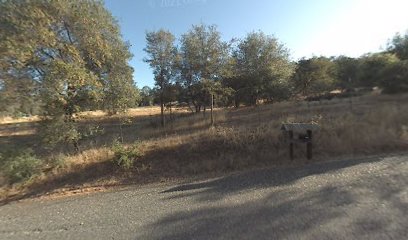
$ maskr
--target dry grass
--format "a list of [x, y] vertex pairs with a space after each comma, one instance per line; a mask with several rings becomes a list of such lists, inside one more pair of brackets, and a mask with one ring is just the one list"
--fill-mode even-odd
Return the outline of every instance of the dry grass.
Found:
[[[191, 114], [184, 110], [174, 111], [172, 115], [167, 117], [167, 126], [163, 128], [158, 127], [159, 119], [159, 108], [155, 107], [131, 110], [127, 114], [116, 116], [105, 116], [102, 112], [82, 114], [84, 124], [97, 123], [105, 129], [104, 133], [95, 139], [83, 143], [83, 151], [79, 154], [61, 151], [65, 154], [65, 165], [58, 168], [46, 168], [41, 176], [24, 185], [6, 186], [2, 187], [3, 195], [30, 196], [74, 188], [95, 187], [147, 182], [205, 174], [215, 174], [230, 171], [265, 166], [302, 164], [306, 162], [305, 146], [301, 144], [295, 145], [295, 161], [291, 162], [288, 155], [288, 147], [279, 128], [283, 122], [314, 122], [320, 125], [322, 129], [314, 134], [314, 161], [320, 161], [343, 156], [355, 156], [408, 150], [408, 94], [390, 96], [384, 95], [308, 103], [304, 102], [289, 102], [236, 109], [219, 109], [215, 110], [216, 126], [210, 127], [209, 113]], [[114, 167], [111, 162], [113, 154], [109, 147], [112, 141], [119, 136], [124, 139], [125, 144], [131, 144], [138, 140], [141, 144], [142, 157], [136, 161], [133, 171], [124, 172]], [[20, 131], [28, 135], [19, 135], [6, 130], [16, 126], [12, 124], [0, 124], [0, 140], [10, 144], [38, 142], [33, 132], [29, 132], [31, 126], [25, 125]], [[47, 161], [58, 155], [58, 152], [42, 152], [38, 152]], [[122, 124], [124, 118], [128, 119], [131, 124]]]
[[289, 162], [288, 157], [288, 147], [283, 138], [280, 128], [281, 123], [290, 121], [297, 122], [318, 122], [322, 129], [315, 134], [314, 148], [315, 160], [322, 160], [333, 157], [372, 154], [403, 150], [408, 150], [407, 126], [408, 120], [408, 112], [401, 112], [396, 106], [382, 106], [363, 115], [348, 113], [335, 117], [324, 112], [278, 117], [270, 121], [264, 121], [260, 123], [253, 123], [242, 125], [237, 124], [233, 125], [223, 124], [217, 127], [184, 135], [178, 135], [156, 140], [149, 149], [153, 157], [149, 161], [155, 164], [153, 168], [157, 168], [165, 174], [164, 169], [174, 170], [183, 174], [195, 174], [204, 172], [225, 171], [246, 168], [250, 166], [293, 164], [306, 161], [305, 156], [305, 147], [302, 143], [295, 146], [295, 154], [296, 162]]
[[15, 118], [9, 117], [0, 117], [0, 124], [20, 123], [33, 122], [37, 122], [41, 120], [39, 116], [34, 116], [30, 117]]

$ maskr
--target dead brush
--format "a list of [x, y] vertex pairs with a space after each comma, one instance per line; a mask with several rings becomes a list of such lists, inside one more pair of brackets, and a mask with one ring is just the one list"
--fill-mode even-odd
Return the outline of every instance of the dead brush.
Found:
[[316, 151], [326, 155], [347, 154], [379, 153], [385, 151], [402, 150], [406, 150], [408, 146], [404, 134], [404, 124], [408, 123], [408, 113], [399, 111], [396, 107], [390, 106], [381, 106], [361, 116], [349, 113], [335, 119], [323, 118], [320, 124], [323, 127], [316, 137]]
[[[172, 119], [166, 119], [166, 123], [165, 127], [160, 127], [160, 119], [156, 116], [152, 116], [151, 120], [148, 123], [144, 128], [141, 128], [138, 134], [142, 136], [155, 137], [162, 137], [170, 134], [182, 134], [186, 132], [193, 132], [210, 127], [211, 122], [209, 112], [208, 114], [198, 113], [190, 113], [182, 112], [184, 113], [173, 114]], [[227, 118], [227, 114], [225, 110], [218, 109], [214, 112], [216, 124], [221, 124], [225, 122]]]
[[[384, 96], [380, 95], [341, 100], [324, 101], [320, 103], [288, 102], [260, 106], [235, 109], [215, 110], [216, 127], [210, 127], [210, 114], [182, 112], [174, 113], [172, 121], [168, 121], [165, 128], [151, 124], [158, 119], [159, 110], [155, 107], [132, 112], [132, 122], [122, 126], [122, 141], [126, 149], [139, 139], [143, 142], [140, 146], [140, 155], [129, 170], [130, 177], [115, 169], [112, 163], [115, 155], [110, 147], [113, 139], [117, 138], [120, 129], [117, 125], [123, 117], [128, 119], [127, 115], [112, 117], [90, 118], [89, 123], [101, 123], [106, 131], [96, 139], [97, 143], [84, 142], [82, 153], [70, 153], [65, 150], [62, 163], [57, 159], [48, 163], [51, 170], [43, 173], [30, 184], [26, 185], [25, 189], [45, 186], [44, 182], [49, 183], [50, 188], [68, 185], [102, 184], [106, 183], [128, 181], [132, 176], [139, 180], [148, 179], [175, 178], [205, 173], [225, 172], [255, 167], [298, 164], [306, 162], [305, 145], [295, 144], [295, 161], [290, 161], [288, 145], [284, 140], [280, 127], [282, 123], [293, 122], [316, 123], [320, 125], [320, 130], [313, 133], [313, 161], [324, 161], [334, 158], [408, 150], [408, 95], [394, 96]], [[26, 139], [27, 143], [38, 142], [36, 135], [23, 135], [18, 139]], [[11, 140], [18, 138], [11, 135], [7, 137]], [[59, 152], [55, 151], [51, 156], [58, 156]], [[14, 126], [3, 125], [3, 129]], [[4, 177], [0, 173], [0, 184]], [[46, 159], [45, 153], [41, 158]]]
[[[314, 134], [314, 151], [315, 160], [323, 160], [333, 157], [353, 155], [373, 154], [390, 151], [407, 150], [407, 143], [405, 126], [408, 122], [408, 113], [400, 111], [400, 107], [383, 104], [379, 104], [368, 111], [338, 113], [329, 109], [325, 111], [310, 111], [304, 114], [290, 114], [272, 118], [259, 124], [244, 124], [240, 126], [224, 124], [216, 127], [186, 135], [180, 135], [162, 139], [159, 141], [166, 141], [166, 146], [171, 146], [174, 164], [184, 168], [183, 173], [197, 173], [211, 171], [225, 171], [229, 169], [241, 169], [250, 166], [285, 164], [293, 164], [289, 159], [287, 143], [283, 139], [280, 127], [283, 122], [295, 122], [318, 123], [322, 129]], [[306, 161], [305, 147], [301, 144], [296, 144], [295, 151], [296, 161]], [[267, 107], [256, 109], [254, 111], [270, 111]], [[187, 164], [183, 165], [181, 158], [190, 159]], [[160, 143], [155, 146], [160, 149]], [[180, 149], [176, 146], [185, 146]], [[257, 113], [252, 115], [257, 117]], [[228, 123], [228, 114], [226, 119]]]

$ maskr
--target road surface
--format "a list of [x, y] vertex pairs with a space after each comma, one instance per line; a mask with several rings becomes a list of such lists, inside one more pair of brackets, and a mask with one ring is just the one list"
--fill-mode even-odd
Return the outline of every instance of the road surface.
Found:
[[0, 239], [194, 239], [407, 239], [408, 233], [408, 155], [396, 155], [392, 156], [319, 163], [296, 168], [255, 170], [204, 181], [184, 184], [163, 184], [140, 187], [131, 187], [124, 190], [98, 193], [53, 200], [33, 200], [11, 203], [0, 207]]

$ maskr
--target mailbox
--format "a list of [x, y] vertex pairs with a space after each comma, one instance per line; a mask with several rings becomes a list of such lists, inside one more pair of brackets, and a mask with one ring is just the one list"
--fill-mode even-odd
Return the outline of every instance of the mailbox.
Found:
[[307, 159], [311, 159], [312, 157], [312, 141], [313, 131], [320, 129], [319, 125], [315, 124], [305, 123], [286, 123], [282, 124], [281, 130], [284, 131], [289, 143], [289, 152], [291, 160], [293, 160], [294, 156], [293, 152], [294, 144], [295, 143], [305, 143], [306, 145], [307, 155]]

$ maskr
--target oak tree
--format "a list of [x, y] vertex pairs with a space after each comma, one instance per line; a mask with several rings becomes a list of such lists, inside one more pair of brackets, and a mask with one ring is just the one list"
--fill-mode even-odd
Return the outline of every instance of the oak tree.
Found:
[[130, 105], [135, 104], [137, 92], [132, 79], [132, 69], [127, 62], [132, 56], [129, 50], [129, 45], [123, 41], [118, 24], [110, 12], [105, 9], [102, 1], [96, 0], [74, 0], [70, 1], [60, 0], [49, 1], [45, 0], [32, 1], [26, 0], [5, 0], [0, 2], [0, 71], [12, 80], [21, 75], [27, 76], [37, 84], [39, 95], [43, 104], [43, 111], [44, 117], [51, 122], [46, 125], [47, 139], [50, 142], [68, 141], [73, 143], [78, 151], [78, 142], [82, 136], [82, 131], [78, 130], [77, 113], [92, 106], [102, 107], [112, 112], [116, 112]]
[[175, 38], [172, 33], [163, 29], [155, 32], [148, 32], [146, 35], [147, 46], [144, 50], [149, 56], [143, 60], [148, 63], [153, 70], [155, 85], [157, 86], [159, 94], [159, 98], [161, 109], [161, 122], [162, 128], [165, 124], [164, 108], [165, 106], [165, 94], [176, 74], [175, 66], [177, 58], [177, 49], [174, 44]]

